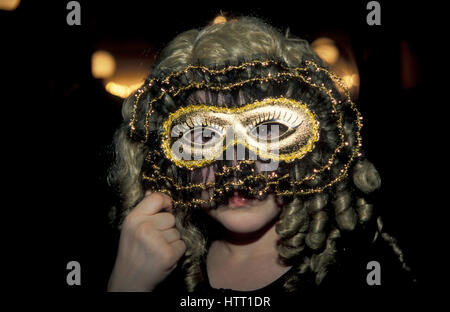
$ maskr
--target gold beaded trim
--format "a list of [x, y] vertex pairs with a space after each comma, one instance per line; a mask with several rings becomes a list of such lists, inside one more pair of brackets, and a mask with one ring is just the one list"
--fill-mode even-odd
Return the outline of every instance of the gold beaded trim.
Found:
[[[355, 104], [351, 100], [350, 94], [348, 89], [342, 81], [340, 77], [310, 61], [306, 61], [307, 65], [312, 66], [318, 71], [323, 71], [336, 83], [343, 89], [348, 102], [357, 116], [356, 121], [357, 128], [356, 133], [357, 144], [350, 158], [340, 171], [340, 174], [334, 179], [324, 186], [310, 189], [301, 189], [294, 191], [276, 192], [277, 196], [303, 195], [321, 192], [344, 178], [348, 173], [349, 167], [356, 157], [361, 156], [360, 150], [362, 145], [362, 140], [360, 132], [363, 125], [361, 121], [363, 119]], [[349, 144], [345, 140], [342, 128], [342, 114], [338, 119], [338, 126], [341, 143], [336, 149], [325, 166], [319, 169], [314, 169], [312, 176], [307, 176], [298, 181], [293, 180], [288, 183], [298, 186], [309, 180], [313, 180], [317, 174], [326, 170], [330, 170], [335, 158], [342, 148]], [[206, 83], [193, 83], [175, 91], [173, 88], [168, 91], [176, 96], [179, 93], [194, 87], [198, 88], [205, 87], [214, 90], [224, 90], [243, 85], [247, 83], [255, 81], [266, 82], [270, 80], [277, 80], [270, 74], [263, 78], [255, 78], [224, 86], [207, 85]], [[219, 73], [224, 73], [229, 70], [251, 66], [258, 64], [268, 65], [270, 63], [278, 64], [273, 61], [261, 62], [263, 61], [255, 61], [237, 66], [230, 66], [220, 70], [215, 70], [202, 66], [188, 66], [185, 70], [171, 75], [165, 78], [163, 82], [168, 83], [168, 79], [181, 74], [193, 68], [201, 69], [204, 71]], [[332, 104], [332, 114], [336, 113], [335, 105], [339, 102], [333, 97], [332, 91], [325, 88], [323, 83], [320, 85], [310, 82], [310, 77], [306, 78], [302, 75], [291, 73], [277, 73], [277, 77], [286, 77], [297, 78], [313, 87], [318, 88], [325, 92], [330, 99]], [[160, 178], [167, 179], [173, 183], [174, 187], [178, 190], [198, 188], [204, 190], [213, 187], [215, 183], [212, 182], [204, 184], [191, 184], [187, 186], [183, 186], [178, 184], [169, 177], [165, 176], [158, 170], [158, 175]], [[192, 202], [174, 201], [178, 205], [194, 207], [199, 204], [207, 204], [215, 199], [212, 198], [208, 200], [193, 199]], [[146, 87], [137, 91], [132, 120], [130, 122], [130, 128], [133, 132], [135, 127], [131, 127], [135, 122], [137, 106], [141, 94], [146, 91]], [[162, 88], [162, 94], [150, 102], [146, 120], [146, 137], [145, 142], [148, 137], [148, 118], [152, 112], [152, 104], [162, 98], [167, 91]], [[230, 186], [235, 185], [241, 185], [247, 180], [261, 178], [261, 175], [256, 176], [248, 176], [242, 181], [228, 183]], [[287, 174], [273, 181], [268, 181], [265, 190], [271, 185], [290, 176]], [[306, 71], [308, 68], [288, 68], [282, 66], [287, 69], [301, 71]], [[143, 173], [143, 179], [156, 181], [156, 179], [149, 177]], [[150, 86], [156, 79], [150, 81]], [[262, 177], [267, 179], [266, 175]]]
[[[212, 74], [223, 74], [236, 69], [242, 69], [246, 68], [250, 66], [254, 66], [258, 65], [267, 66], [271, 64], [279, 65], [277, 61], [267, 60], [262, 61], [260, 60], [255, 60], [253, 61], [244, 63], [240, 65], [236, 66], [233, 65], [225, 67], [221, 69], [212, 69], [205, 66], [201, 66], [189, 65], [184, 69], [178, 72], [173, 73], [163, 78], [152, 78], [146, 85], [139, 89], [135, 95], [135, 99], [133, 107], [133, 112], [132, 117], [129, 124], [130, 126], [130, 138], [134, 135], [135, 129], [136, 131], [135, 124], [138, 104], [142, 93], [146, 92], [154, 83], [161, 82], [165, 84], [169, 84], [170, 79], [174, 77], [180, 76], [181, 74], [186, 73], [194, 69], [199, 69], [204, 72], [208, 72]], [[162, 93], [157, 97], [153, 99], [149, 102], [149, 110], [147, 114], [145, 124], [146, 134], [145, 138], [142, 143], [146, 142], [148, 138], [148, 128], [149, 122], [148, 122], [150, 114], [153, 113], [152, 107], [154, 103], [162, 99], [164, 95], [168, 92], [165, 88], [161, 88]], [[305, 70], [305, 68], [295, 68], [292, 70]], [[175, 91], [172, 88], [171, 91]], [[178, 94], [179, 92], [175, 93]]]
[[[295, 67], [291, 68], [272, 60], [255, 60], [253, 61], [244, 63], [237, 66], [228, 66], [221, 69], [212, 69], [205, 66], [201, 66], [189, 65], [184, 69], [178, 72], [173, 73], [163, 78], [152, 78], [147, 84], [136, 91], [132, 117], [129, 124], [130, 126], [130, 137], [132, 137], [136, 129], [135, 126], [138, 104], [142, 94], [148, 90], [154, 83], [163, 81], [167, 85], [172, 77], [176, 77], [193, 69], [200, 69], [204, 72], [208, 72], [214, 74], [223, 74], [229, 71], [237, 69], [242, 69], [250, 66], [254, 66], [258, 65], [267, 66], [271, 64], [277, 65], [285, 70], [292, 71], [307, 71], [308, 67]], [[147, 142], [149, 134], [149, 116], [154, 112], [152, 108], [153, 104], [158, 101], [161, 100], [168, 90], [161, 88], [162, 93], [157, 97], [153, 99], [149, 102], [149, 109], [146, 116], [145, 127], [145, 139], [141, 142], [143, 143]], [[328, 74], [333, 81], [337, 82], [347, 95], [349, 94], [348, 89], [339, 77], [333, 73], [319, 66], [314, 62], [310, 60], [304, 61], [307, 65], [315, 67], [317, 71], [321, 70]], [[172, 86], [169, 91], [175, 96], [181, 92], [189, 89], [194, 86], [189, 87], [185, 87], [176, 92]], [[197, 88], [204, 87], [209, 88], [203, 83], [193, 83]], [[270, 79], [272, 75], [269, 73], [267, 77]], [[254, 81], [262, 79], [261, 78], [256, 78]], [[251, 83], [251, 79], [246, 81]], [[350, 101], [353, 107], [354, 103]]]
[[[330, 168], [335, 158], [339, 152], [346, 145], [342, 124], [342, 115], [339, 115], [337, 122], [338, 126], [339, 134], [341, 142], [335, 150], [330, 159], [326, 165], [320, 168], [315, 170], [313, 175], [309, 177], [305, 177], [301, 183], [307, 180], [314, 179], [317, 174], [325, 170]], [[336, 106], [338, 102], [332, 95], [332, 91], [325, 88], [323, 84], [319, 85], [312, 83], [306, 78], [302, 75], [295, 74], [289, 73], [278, 74], [292, 78], [298, 78], [313, 87], [319, 88], [321, 90], [330, 98], [332, 109], [332, 114], [336, 114], [337, 112]], [[247, 83], [254, 81], [264, 81], [275, 80], [275, 77], [271, 76], [270, 78], [255, 78], [251, 79], [241, 82], [229, 85], [218, 87], [215, 90], [219, 91], [231, 88], [232, 87], [241, 86]], [[193, 84], [185, 87], [185, 89], [191, 88], [197, 86]], [[207, 87], [211, 87], [205, 84], [201, 83]], [[359, 129], [356, 135], [359, 136]], [[195, 168], [194, 167], [188, 168], [192, 170]]]
[[[236, 181], [232, 181], [224, 183], [224, 187], [240, 186], [244, 185], [245, 182], [250, 180], [263, 179], [268, 180], [267, 185], [277, 184], [279, 180], [289, 177], [289, 174], [285, 174], [282, 178], [278, 178], [278, 175], [274, 173], [274, 174], [266, 176], [262, 174], [260, 174], [253, 176], [248, 176], [235, 182]], [[169, 181], [172, 183], [177, 191], [196, 189], [206, 190], [215, 187], [215, 182], [209, 182], [200, 184], [196, 184], [192, 183], [188, 185], [180, 185], [177, 183], [170, 177], [163, 175], [159, 170], [155, 172], [159, 177]], [[157, 178], [151, 177], [144, 173], [142, 175], [143, 180], [151, 181], [156, 183], [158, 180]]]
[[[197, 89], [204, 88], [215, 91], [219, 91], [230, 90], [234, 88], [241, 87], [246, 84], [254, 82], [260, 82], [260, 83], [272, 81], [280, 82], [285, 80], [285, 78], [295, 78], [300, 79], [306, 83], [313, 86], [314, 84], [310, 83], [307, 78], [302, 75], [291, 73], [279, 73], [275, 75], [270, 74], [263, 78], [253, 78], [230, 84], [226, 85], [220, 85], [208, 84], [205, 82], [196, 82], [180, 88], [172, 93], [172, 89], [168, 91], [174, 96], [177, 96], [181, 92], [189, 90], [195, 88]], [[145, 137], [142, 143], [146, 143], [148, 141], [149, 133], [149, 119], [152, 112], [153, 114], [153, 110], [149, 110], [146, 115], [145, 128]], [[166, 94], [164, 93], [159, 96], [155, 98], [149, 103], [150, 107], [157, 101], [161, 99]], [[321, 89], [325, 89], [327, 94], [332, 92], [326, 89], [325, 87], [315, 85]], [[337, 104], [337, 100], [334, 100], [333, 105]], [[333, 109], [332, 113], [336, 113], [336, 109]]]
[[267, 66], [271, 64], [279, 64], [275, 61], [271, 60], [260, 61], [262, 60], [255, 60], [250, 62], [246, 62], [239, 65], [230, 65], [221, 69], [215, 69], [209, 68], [205, 66], [199, 65], [189, 65], [184, 69], [178, 72], [173, 73], [161, 79], [159, 78], [154, 78], [149, 82], [152, 83], [157, 81], [161, 81], [168, 85], [171, 78], [176, 77], [193, 69], [199, 69], [204, 72], [208, 72], [212, 74], [224, 74], [231, 70], [242, 69], [252, 66], [258, 65]]

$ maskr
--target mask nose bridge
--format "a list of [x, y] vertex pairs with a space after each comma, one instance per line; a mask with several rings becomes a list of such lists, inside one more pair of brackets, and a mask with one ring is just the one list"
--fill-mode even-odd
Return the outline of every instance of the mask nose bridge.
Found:
[[245, 150], [246, 152], [247, 133], [246, 128], [242, 124], [242, 120], [235, 115], [226, 132], [226, 137], [225, 141], [226, 147], [225, 156], [225, 160], [230, 160], [232, 165], [232, 166], [236, 166], [239, 160], [246, 160]]

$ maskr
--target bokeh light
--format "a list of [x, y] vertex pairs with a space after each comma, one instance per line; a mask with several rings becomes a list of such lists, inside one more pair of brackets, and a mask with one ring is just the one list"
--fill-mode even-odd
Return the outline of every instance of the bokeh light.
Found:
[[93, 53], [91, 59], [91, 68], [93, 77], [101, 79], [108, 78], [114, 75], [116, 68], [116, 62], [113, 55], [107, 51], [101, 50]]
[[334, 42], [334, 41], [328, 38], [323, 37], [315, 40], [311, 45], [313, 49], [318, 55], [322, 60], [331, 65], [335, 64], [337, 61], [339, 57], [339, 51]]
[[218, 15], [218, 16], [214, 18], [216, 19], [214, 19], [212, 24], [219, 24], [226, 23], [227, 21], [226, 17], [222, 15]]
[[123, 98], [125, 98], [132, 94], [135, 90], [141, 86], [141, 83], [130, 85], [121, 84], [113, 81], [110, 81], [106, 83], [105, 88], [107, 92], [116, 96]]
[[342, 77], [342, 79], [347, 88], [351, 89], [352, 87], [360, 85], [359, 84], [359, 80], [357, 75], [355, 74], [347, 74]]
[[[358, 96], [360, 81], [358, 69], [351, 44], [349, 41], [347, 36], [339, 35], [334, 34], [334, 40], [328, 37], [321, 37], [315, 40], [311, 43], [311, 47], [317, 54], [329, 67], [331, 71], [341, 77], [343, 83], [349, 91], [353, 100], [356, 100]], [[341, 92], [345, 91], [343, 89], [339, 88]]]
[[0, 9], [3, 10], [12, 11], [16, 9], [19, 5], [20, 4], [20, 0], [0, 0]]

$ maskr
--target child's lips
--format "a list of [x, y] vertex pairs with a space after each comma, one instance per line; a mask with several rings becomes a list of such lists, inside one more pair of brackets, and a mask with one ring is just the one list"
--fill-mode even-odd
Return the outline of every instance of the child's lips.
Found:
[[229, 197], [229, 206], [234, 207], [240, 207], [248, 205], [251, 203], [251, 200], [246, 198], [242, 196], [237, 192], [234, 192], [233, 196]]

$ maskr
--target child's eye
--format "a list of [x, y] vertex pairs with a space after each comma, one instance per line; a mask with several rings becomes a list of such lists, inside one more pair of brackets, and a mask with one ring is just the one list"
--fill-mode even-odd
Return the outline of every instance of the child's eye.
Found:
[[205, 126], [198, 126], [191, 129], [185, 133], [184, 137], [189, 141], [196, 144], [202, 144], [213, 143], [221, 139], [221, 133], [217, 130], [213, 128]]
[[262, 123], [258, 124], [250, 129], [250, 134], [254, 137], [261, 140], [274, 140], [279, 138], [288, 131], [291, 127], [288, 126], [279, 122], [273, 121], [267, 121]]

